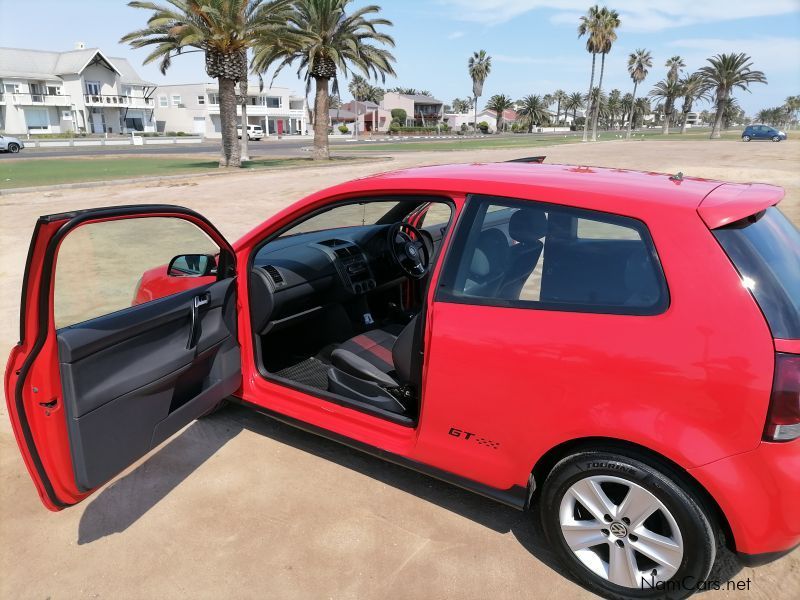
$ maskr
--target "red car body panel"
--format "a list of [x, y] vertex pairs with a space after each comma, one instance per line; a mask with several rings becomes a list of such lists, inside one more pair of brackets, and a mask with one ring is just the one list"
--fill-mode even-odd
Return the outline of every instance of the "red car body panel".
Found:
[[[720, 505], [733, 531], [737, 549], [750, 553], [780, 551], [800, 541], [800, 532], [793, 508], [800, 486], [800, 443], [770, 444], [761, 442], [771, 390], [776, 350], [800, 353], [799, 340], [774, 340], [759, 308], [710, 230], [779, 202], [783, 190], [764, 185], [738, 186], [712, 181], [602, 168], [551, 165], [495, 164], [428, 167], [367, 177], [324, 190], [286, 208], [241, 238], [234, 246], [237, 261], [238, 323], [243, 382], [237, 395], [248, 403], [500, 490], [527, 485], [533, 467], [549, 451], [574, 440], [603, 438], [637, 445], [668, 458], [694, 476]], [[648, 226], [668, 283], [670, 302], [664, 313], [653, 316], [614, 315], [469, 305], [436, 301], [435, 295], [443, 260], [433, 265], [425, 306], [423, 385], [418, 427], [407, 427], [341, 406], [265, 378], [258, 369], [251, 327], [247, 274], [256, 247], [306, 213], [349, 199], [409, 195], [442, 196], [455, 204], [454, 224], [462, 213], [468, 193], [499, 196], [598, 210], [639, 219]], [[47, 419], [28, 393], [25, 406], [37, 414], [34, 439], [53, 449], [43, 458], [56, 476], [56, 493], [66, 504], [80, 500], [73, 480], [63, 419]], [[25, 305], [30, 313], [25, 343], [12, 353], [6, 378], [7, 392], [36, 332], [30, 315], [41, 254], [33, 253]], [[59, 393], [56, 348], [46, 346], [36, 378], [50, 395]], [[144, 275], [142, 298], [168, 292], [178, 282], [163, 282], [165, 267]], [[440, 254], [445, 257], [455, 227], [449, 227]], [[769, 499], [768, 491], [783, 485], [782, 500]]]
[[731, 528], [737, 552], [754, 555], [790, 549], [800, 542], [800, 513], [797, 509], [800, 496], [800, 440], [783, 443], [761, 443], [756, 449], [729, 457], [689, 471], [704, 487], [719, 504]]
[[169, 276], [167, 272], [168, 265], [161, 266], [145, 271], [137, 287], [132, 305], [137, 305], [184, 291], [192, 289], [201, 285], [212, 283], [216, 280], [216, 276], [194, 277], [177, 277]]

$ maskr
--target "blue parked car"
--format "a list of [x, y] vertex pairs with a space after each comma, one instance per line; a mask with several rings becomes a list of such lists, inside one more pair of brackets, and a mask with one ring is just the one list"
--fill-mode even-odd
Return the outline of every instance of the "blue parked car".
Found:
[[742, 140], [748, 142], [752, 140], [770, 140], [777, 142], [788, 139], [786, 133], [769, 126], [763, 125], [748, 125], [742, 134]]

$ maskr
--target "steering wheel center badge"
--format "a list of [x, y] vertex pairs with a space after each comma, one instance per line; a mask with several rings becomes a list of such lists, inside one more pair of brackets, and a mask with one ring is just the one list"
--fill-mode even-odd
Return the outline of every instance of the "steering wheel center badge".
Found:
[[409, 257], [416, 259], [418, 254], [416, 247], [413, 244], [409, 243], [406, 246], [406, 252]]

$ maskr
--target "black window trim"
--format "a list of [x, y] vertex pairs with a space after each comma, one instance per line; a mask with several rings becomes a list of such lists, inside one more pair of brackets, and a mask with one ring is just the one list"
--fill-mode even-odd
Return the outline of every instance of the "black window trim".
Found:
[[[657, 316], [665, 313], [671, 305], [671, 296], [665, 273], [652, 236], [645, 222], [635, 217], [610, 212], [521, 198], [481, 194], [468, 194], [465, 205], [455, 226], [451, 243], [445, 256], [434, 299], [435, 302], [503, 308], [630, 316]], [[616, 224], [636, 230], [645, 245], [656, 271], [655, 275], [660, 286], [659, 302], [649, 307], [553, 303], [525, 300], [509, 300], [498, 298], [464, 296], [451, 293], [464, 249], [477, 222], [476, 218], [482, 205], [491, 202], [506, 205], [510, 207], [529, 207], [534, 204], [546, 211], [553, 210], [596, 221], [600, 215], [607, 223]]]

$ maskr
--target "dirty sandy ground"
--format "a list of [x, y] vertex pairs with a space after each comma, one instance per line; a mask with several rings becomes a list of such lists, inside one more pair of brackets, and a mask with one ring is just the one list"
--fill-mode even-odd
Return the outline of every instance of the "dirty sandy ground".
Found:
[[[193, 424], [83, 504], [55, 515], [42, 508], [16, 449], [4, 405], [0, 409], [0, 598], [362, 598], [483, 598], [591, 597], [562, 573], [533, 525], [532, 517], [436, 481], [276, 423], [239, 408]], [[444, 153], [402, 153], [389, 162], [274, 172], [256, 172], [155, 183], [0, 196], [0, 275], [5, 293], [0, 297], [0, 352], [4, 356], [16, 340], [20, 284], [29, 237], [37, 215], [105, 205], [160, 202], [185, 205], [204, 214], [232, 241], [282, 207], [315, 190], [368, 173], [418, 164], [504, 160], [526, 155], [523, 149]], [[651, 170], [739, 181], [762, 181], [784, 186], [788, 192], [782, 208], [800, 227], [800, 143], [674, 142], [611, 142], [547, 148], [548, 161]], [[741, 570], [734, 579], [749, 582], [749, 591], [711, 592], [705, 597], [758, 598], [796, 598], [800, 587], [800, 550], [766, 567]]]

